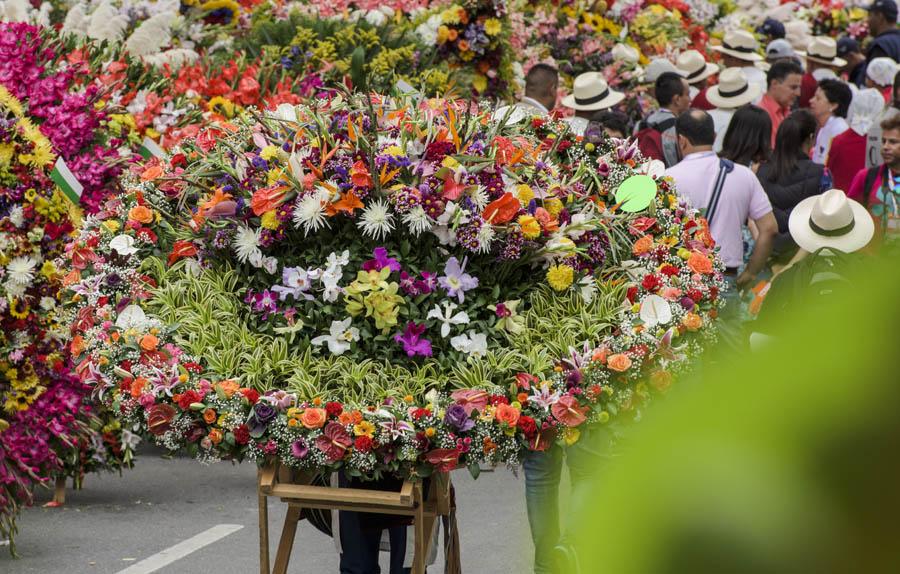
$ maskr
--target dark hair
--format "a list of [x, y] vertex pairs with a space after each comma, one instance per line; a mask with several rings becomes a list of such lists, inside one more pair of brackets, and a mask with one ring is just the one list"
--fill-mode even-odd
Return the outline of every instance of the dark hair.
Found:
[[597, 124], [602, 128], [608, 129], [622, 133], [626, 138], [629, 133], [629, 121], [627, 115], [621, 112], [612, 110], [602, 110], [594, 114], [590, 121]]
[[880, 125], [882, 131], [895, 130], [900, 130], [900, 114], [895, 114], [890, 116], [881, 122]]
[[697, 109], [692, 109], [679, 115], [676, 120], [675, 126], [677, 134], [686, 138], [692, 145], [699, 146], [710, 146], [714, 144], [716, 135], [713, 119], [707, 112]]
[[771, 143], [772, 123], [769, 114], [760, 107], [748, 104], [737, 109], [730, 120], [723, 142], [720, 156], [742, 165], [748, 166], [756, 162], [763, 162], [768, 160], [771, 153]]
[[677, 95], [681, 95], [685, 90], [685, 83], [683, 77], [677, 73], [673, 72], [665, 72], [658, 77], [655, 83], [655, 96], [659, 104], [664, 107], [669, 105]]
[[811, 112], [801, 109], [793, 112], [782, 122], [777, 131], [775, 148], [771, 161], [771, 168], [768, 175], [769, 181], [774, 182], [789, 177], [796, 167], [798, 161], [809, 157], [802, 151], [803, 143], [815, 135], [818, 126]]
[[825, 79], [818, 83], [818, 88], [822, 90], [828, 101], [833, 104], [838, 104], [833, 113], [836, 117], [846, 118], [853, 95], [851, 90], [847, 84], [839, 80], [833, 79]]
[[555, 95], [555, 90], [558, 83], [558, 70], [550, 65], [542, 63], [537, 63], [530, 69], [525, 78], [525, 85], [526, 93], [541, 95]]
[[773, 82], [776, 81], [782, 82], [790, 75], [795, 74], [803, 76], [803, 70], [799, 64], [790, 60], [781, 60], [772, 65], [767, 74], [767, 87], [770, 87]]

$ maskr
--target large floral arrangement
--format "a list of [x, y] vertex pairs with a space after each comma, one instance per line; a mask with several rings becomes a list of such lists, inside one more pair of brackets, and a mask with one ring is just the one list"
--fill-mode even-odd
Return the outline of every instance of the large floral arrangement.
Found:
[[50, 171], [56, 158], [52, 143], [28, 117], [26, 106], [0, 85], [0, 258], [0, 415], [0, 535], [11, 536], [15, 531], [15, 514], [21, 505], [30, 503], [34, 487], [56, 476], [75, 476], [104, 467], [127, 464], [128, 434], [123, 434], [117, 422], [99, 419], [88, 400], [90, 388], [71, 372], [71, 364], [64, 344], [67, 334], [58, 303], [62, 276], [53, 259], [62, 255], [66, 241], [74, 229], [70, 214], [74, 207], [50, 180]]
[[613, 199], [619, 183], [645, 169], [634, 148], [616, 142], [586, 143], [567, 135], [564, 124], [494, 125], [484, 113], [446, 101], [352, 97], [319, 101], [316, 107], [281, 107], [275, 117], [250, 116], [211, 126], [168, 158], [137, 169], [126, 194], [109, 201], [67, 250], [73, 333], [72, 350], [83, 378], [129, 423], [168, 448], [188, 448], [205, 460], [277, 457], [290, 466], [317, 470], [342, 468], [360, 477], [389, 473], [422, 475], [460, 465], [518, 461], [524, 448], [544, 449], [555, 440], [574, 442], [585, 424], [608, 424], [635, 416], [647, 400], [670, 385], [673, 376], [698, 349], [717, 308], [722, 269], [703, 219], [678, 201], [665, 179], [647, 211], [637, 216], [618, 211]]

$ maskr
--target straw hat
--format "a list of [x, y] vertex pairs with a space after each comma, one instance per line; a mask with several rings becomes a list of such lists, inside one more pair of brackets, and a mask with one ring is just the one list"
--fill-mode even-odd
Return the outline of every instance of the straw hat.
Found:
[[[836, 68], [841, 68], [847, 64], [846, 60], [842, 59], [837, 56], [837, 44], [834, 38], [823, 36], [817, 36], [812, 38], [808, 46], [805, 54], [807, 60], [822, 64]], [[802, 51], [798, 55], [803, 56]]]
[[750, 83], [741, 68], [732, 67], [724, 70], [719, 74], [718, 84], [707, 89], [706, 96], [708, 101], [715, 106], [722, 109], [734, 109], [754, 101], [761, 92], [761, 86], [756, 83]]
[[694, 84], [702, 81], [717, 73], [719, 69], [717, 65], [706, 61], [703, 55], [698, 50], [687, 50], [678, 56], [676, 63], [677, 72], [690, 84]]
[[672, 62], [665, 58], [657, 58], [650, 61], [639, 80], [644, 83], [654, 83], [659, 76], [667, 72], [673, 72], [678, 73], [678, 70]]
[[571, 109], [589, 111], [607, 109], [617, 104], [623, 100], [625, 95], [610, 89], [603, 75], [598, 72], [586, 72], [574, 78], [573, 93], [562, 99], [562, 105]]
[[759, 47], [756, 38], [751, 32], [744, 30], [734, 30], [726, 33], [721, 46], [713, 46], [713, 50], [732, 56], [739, 59], [751, 62], [756, 62], [764, 59], [758, 52]]
[[847, 198], [842, 190], [832, 189], [822, 194], [807, 198], [795, 206], [789, 218], [789, 230], [792, 238], [805, 251], [814, 252], [821, 248], [827, 247], [848, 253], [856, 251], [866, 246], [874, 235], [874, 223], [867, 211], [861, 204]]

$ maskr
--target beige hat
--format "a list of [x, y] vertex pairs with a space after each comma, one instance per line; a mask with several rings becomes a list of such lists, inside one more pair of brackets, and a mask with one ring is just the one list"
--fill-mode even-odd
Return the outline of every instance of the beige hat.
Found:
[[679, 55], [676, 61], [676, 67], [679, 74], [690, 84], [694, 84], [702, 81], [717, 73], [719, 69], [717, 65], [712, 63], [707, 62], [703, 55], [698, 50], [687, 50]]
[[830, 248], [849, 253], [859, 250], [868, 244], [874, 233], [874, 222], [865, 207], [855, 201], [848, 199], [842, 190], [832, 189], [822, 194], [810, 197], [797, 204], [791, 212], [789, 220], [789, 230], [792, 238], [805, 251], [814, 252], [822, 248]]
[[573, 109], [587, 111], [607, 109], [617, 104], [623, 100], [625, 95], [619, 92], [614, 91], [609, 88], [604, 76], [598, 72], [587, 72], [579, 75], [575, 78], [573, 86], [573, 93], [563, 98], [561, 102], [563, 106]]
[[713, 46], [713, 50], [747, 61], [754, 62], [763, 60], [763, 57], [758, 53], [759, 47], [758, 43], [755, 37], [751, 32], [744, 30], [735, 30], [726, 32], [722, 45]]
[[667, 72], [673, 72], [678, 73], [678, 70], [672, 62], [664, 58], [656, 58], [650, 61], [650, 62], [638, 80], [644, 83], [654, 83], [659, 76]]
[[734, 67], [723, 70], [719, 75], [718, 84], [707, 89], [706, 98], [712, 105], [722, 109], [734, 109], [752, 102], [758, 97], [762, 90], [760, 85], [756, 83], [750, 84], [744, 72], [739, 68]]
[[[837, 47], [835, 39], [827, 36], [817, 36], [812, 38], [807, 48], [805, 55], [807, 60], [837, 68], [844, 67], [847, 63], [844, 59], [837, 57]], [[804, 52], [798, 52], [798, 55], [803, 56]]]

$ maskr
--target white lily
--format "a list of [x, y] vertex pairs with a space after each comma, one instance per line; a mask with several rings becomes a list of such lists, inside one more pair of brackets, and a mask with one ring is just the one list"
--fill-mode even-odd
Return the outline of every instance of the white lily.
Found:
[[457, 325], [468, 324], [470, 319], [466, 312], [463, 311], [453, 314], [454, 310], [458, 308], [458, 305], [450, 301], [443, 301], [443, 312], [440, 305], [436, 305], [431, 309], [427, 315], [428, 319], [434, 318], [441, 322], [441, 336], [445, 338], [449, 335], [451, 329], [451, 325]]
[[326, 342], [329, 350], [332, 354], [339, 355], [350, 349], [352, 342], [359, 340], [359, 329], [350, 326], [352, 319], [349, 317], [342, 321], [332, 321], [329, 335], [323, 335], [310, 340], [313, 345], [321, 345]]

